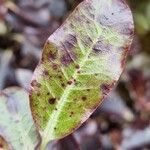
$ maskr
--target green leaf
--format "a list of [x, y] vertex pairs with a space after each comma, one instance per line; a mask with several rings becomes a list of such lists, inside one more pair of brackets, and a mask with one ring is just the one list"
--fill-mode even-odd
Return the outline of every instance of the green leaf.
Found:
[[7, 142], [9, 149], [22, 150], [34, 150], [34, 148], [36, 148], [40, 140], [39, 139], [39, 135], [37, 132], [32, 118], [30, 109], [29, 104], [29, 100], [27, 92], [19, 88], [9, 88], [0, 93], [0, 136], [3, 137], [6, 142]]
[[42, 148], [44, 148], [49, 140], [51, 140], [64, 137], [72, 132], [84, 122], [85, 122], [106, 96], [115, 85], [121, 74], [125, 64], [127, 53], [131, 44], [133, 33], [133, 21], [131, 12], [127, 5], [121, 0], [86, 0], [80, 4], [68, 18], [61, 27], [50, 36], [44, 47], [42, 58], [34, 73], [33, 79], [31, 85], [30, 102], [33, 116], [38, 128], [39, 129], [43, 139]]

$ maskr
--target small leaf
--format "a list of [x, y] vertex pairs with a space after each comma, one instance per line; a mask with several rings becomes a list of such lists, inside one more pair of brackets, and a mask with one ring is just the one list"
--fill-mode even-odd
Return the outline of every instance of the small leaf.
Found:
[[28, 95], [24, 90], [17, 88], [11, 88], [4, 90], [3, 93], [0, 93], [0, 136], [4, 138], [6, 141], [9, 147], [9, 149], [22, 150], [32, 150], [36, 147], [39, 142], [39, 135], [36, 130], [31, 114], [29, 106]]
[[51, 140], [64, 137], [72, 132], [82, 124], [91, 114], [115, 85], [121, 74], [125, 64], [127, 53], [131, 44], [133, 33], [133, 20], [129, 7], [121, 0], [85, 0], [79, 5], [59, 29], [50, 36], [44, 48], [42, 58], [34, 73], [33, 79], [31, 85], [31, 90], [30, 101], [33, 116], [42, 136], [43, 140], [42, 148], [43, 146], [44, 148], [48, 141]]

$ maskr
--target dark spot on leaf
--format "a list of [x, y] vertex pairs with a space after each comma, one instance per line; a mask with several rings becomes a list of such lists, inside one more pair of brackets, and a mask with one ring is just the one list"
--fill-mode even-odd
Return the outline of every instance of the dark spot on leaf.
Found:
[[102, 93], [105, 95], [107, 95], [110, 91], [116, 82], [117, 81], [112, 82], [111, 84], [107, 84], [106, 82], [106, 84], [102, 84], [101, 87]]
[[93, 51], [96, 53], [104, 54], [109, 52], [109, 50], [110, 52], [113, 47], [112, 45], [108, 43], [104, 43], [103, 39], [102, 41], [98, 41], [93, 47]]
[[54, 127], [54, 131], [55, 130], [58, 128]]
[[33, 80], [31, 84], [32, 87], [39, 87], [37, 88], [41, 87], [41, 84], [39, 83], [35, 80]]
[[90, 89], [87, 89], [88, 92], [90, 92]]
[[74, 112], [70, 112], [69, 118], [70, 116], [71, 118], [74, 114]]
[[65, 84], [63, 83], [60, 85], [63, 87], [65, 87]]
[[76, 44], [77, 43], [77, 39], [75, 35], [71, 34], [70, 33], [68, 39], [72, 44]]
[[64, 44], [65, 48], [69, 50], [71, 50], [73, 47], [74, 49], [74, 45], [69, 41], [65, 41]]
[[49, 74], [50, 73], [46, 70], [43, 71], [45, 72], [43, 72], [45, 76], [48, 76]]
[[55, 71], [56, 70], [58, 69], [58, 65], [57, 64], [53, 64], [52, 67]]
[[130, 35], [133, 35], [134, 34], [134, 30], [130, 30]]
[[110, 85], [108, 84], [103, 84], [101, 85], [102, 93], [106, 95], [110, 90]]
[[40, 93], [37, 93], [38, 98], [40, 95]]
[[78, 63], [75, 67], [76, 69], [80, 69], [80, 65], [79, 67]]
[[75, 114], [73, 113], [75, 112], [71, 112], [71, 115]]
[[83, 101], [87, 100], [87, 98], [88, 97], [84, 96], [82, 98]]
[[70, 80], [66, 83], [69, 85], [70, 85], [74, 82], [71, 80]]
[[90, 46], [93, 42], [91, 38], [89, 37], [84, 37], [84, 40], [80, 40], [82, 41], [84, 46], [86, 47], [90, 47]]
[[56, 54], [55, 53], [49, 52], [48, 55], [48, 59], [52, 61], [54, 61], [56, 58]]
[[76, 72], [79, 74], [82, 72], [79, 70]]
[[67, 38], [66, 36], [66, 41], [62, 42], [61, 45], [62, 51], [64, 52], [61, 58], [61, 60], [62, 64], [67, 66], [68, 65], [72, 62], [74, 62], [76, 58], [76, 55], [73, 48], [74, 48], [77, 42], [76, 37], [70, 34], [70, 36], [69, 34]]
[[54, 104], [56, 102], [56, 98], [51, 98], [48, 100], [49, 104]]
[[64, 54], [61, 58], [61, 63], [66, 66], [70, 64], [72, 61], [73, 63], [73, 61], [69, 54]]
[[50, 95], [49, 91], [48, 93], [47, 91], [47, 95]]
[[59, 75], [58, 78], [61, 79], [62, 79], [62, 76]]

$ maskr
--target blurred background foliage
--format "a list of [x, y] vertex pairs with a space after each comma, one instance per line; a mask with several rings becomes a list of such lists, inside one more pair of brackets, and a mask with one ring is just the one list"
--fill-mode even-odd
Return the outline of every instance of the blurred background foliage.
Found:
[[[84, 150], [150, 150], [150, 55], [150, 0], [128, 0], [127, 2], [130, 6], [133, 14], [135, 25], [135, 34], [129, 55], [126, 67], [118, 85], [116, 88], [84, 125], [73, 134], [61, 140], [52, 142], [49, 145], [48, 149], [53, 150], [75, 150], [79, 149]], [[81, 0], [0, 0], [0, 90], [12, 86], [20, 86], [28, 90], [29, 85], [32, 74], [40, 58], [42, 48], [47, 38], [59, 27], [69, 14]], [[4, 139], [0, 136], [0, 147], [5, 146]]]

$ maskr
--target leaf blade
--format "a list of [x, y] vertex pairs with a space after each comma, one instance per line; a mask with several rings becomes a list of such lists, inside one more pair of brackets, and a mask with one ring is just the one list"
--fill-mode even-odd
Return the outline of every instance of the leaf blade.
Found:
[[34, 125], [33, 119], [32, 119], [30, 110], [29, 105], [28, 96], [27, 92], [19, 88], [13, 87], [14, 88], [9, 88], [4, 90], [0, 95], [0, 134], [6, 141], [9, 147], [9, 149], [22, 149], [26, 150], [29, 149], [33, 149], [37, 146], [39, 141], [40, 141], [39, 136]]
[[[45, 141], [63, 137], [70, 133], [83, 123], [91, 114], [94, 111], [101, 101], [110, 91], [114, 86], [120, 76], [123, 69], [126, 54], [129, 49], [132, 40], [133, 28], [133, 22], [130, 10], [124, 2], [117, 0], [111, 0], [107, 1], [101, 0], [86, 0], [78, 6], [61, 27], [56, 32], [51, 35], [46, 44], [43, 51], [43, 55], [41, 61], [35, 71], [31, 86], [31, 94], [30, 96], [32, 113], [36, 123]], [[43, 109], [45, 112], [42, 114]]]

